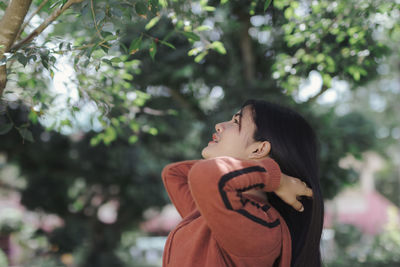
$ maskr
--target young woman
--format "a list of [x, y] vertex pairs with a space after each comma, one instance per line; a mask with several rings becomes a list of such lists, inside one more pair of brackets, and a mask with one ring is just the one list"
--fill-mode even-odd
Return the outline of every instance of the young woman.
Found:
[[319, 247], [323, 221], [323, 205], [318, 176], [317, 151], [316, 137], [311, 127], [299, 114], [287, 108], [261, 100], [248, 100], [243, 104], [241, 109], [228, 121], [216, 124], [213, 139], [202, 151], [203, 159], [178, 162], [169, 164], [163, 169], [162, 178], [171, 200], [184, 220], [169, 234], [165, 247], [162, 266], [187, 267], [217, 267], [221, 266], [250, 267], [288, 267], [292, 266], [321, 267], [321, 260]]

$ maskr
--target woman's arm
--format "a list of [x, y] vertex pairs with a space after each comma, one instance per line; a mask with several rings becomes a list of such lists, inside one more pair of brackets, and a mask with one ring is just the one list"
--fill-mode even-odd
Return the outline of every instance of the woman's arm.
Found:
[[172, 202], [182, 217], [183, 218], [196, 208], [192, 197], [188, 187], [187, 179], [188, 173], [191, 168], [198, 160], [188, 160], [167, 164], [163, 169], [161, 176], [165, 187]]
[[264, 207], [258, 207], [247, 202], [242, 196], [242, 192], [250, 189], [257, 188], [266, 191], [273, 191], [280, 187], [281, 172], [278, 164], [269, 158], [258, 161], [250, 160], [241, 160], [236, 158], [223, 156], [200, 161], [193, 166], [189, 172], [188, 180], [191, 193], [197, 207], [209, 226], [215, 239], [224, 249], [237, 256], [265, 256], [266, 251], [275, 251], [281, 245], [282, 231], [278, 214]]

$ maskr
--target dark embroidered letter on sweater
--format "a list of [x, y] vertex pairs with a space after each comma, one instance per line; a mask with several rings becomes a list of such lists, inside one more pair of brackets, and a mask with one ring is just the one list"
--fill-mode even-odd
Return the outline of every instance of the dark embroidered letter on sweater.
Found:
[[[272, 228], [280, 224], [279, 218], [272, 222], [268, 222], [249, 213], [243, 209], [234, 210], [230, 202], [224, 189], [225, 186], [228, 181], [238, 176], [252, 172], [266, 172], [266, 170], [259, 166], [251, 166], [253, 167], [248, 167], [240, 170], [236, 170], [226, 174], [222, 176], [220, 180], [218, 185], [220, 194], [225, 205], [228, 210], [233, 210], [255, 222], [267, 227]], [[256, 184], [252, 186], [245, 189], [247, 190], [255, 187], [259, 187], [261, 188], [265, 186], [262, 184]], [[244, 190], [242, 189], [237, 191], [243, 192]]]

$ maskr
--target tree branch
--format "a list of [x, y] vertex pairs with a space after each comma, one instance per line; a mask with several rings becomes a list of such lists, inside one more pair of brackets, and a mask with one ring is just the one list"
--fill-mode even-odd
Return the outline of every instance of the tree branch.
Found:
[[172, 98], [178, 102], [182, 107], [188, 110], [193, 114], [195, 115], [195, 117], [201, 121], [205, 121], [206, 119], [206, 117], [203, 111], [196, 105], [189, 100], [189, 99], [176, 89], [168, 88], [169, 92], [170, 93]]
[[[0, 59], [4, 58], [4, 53], [9, 51], [10, 48], [15, 41], [18, 32], [22, 24], [31, 4], [32, 0], [14, 0], [9, 2], [9, 4], [0, 22]], [[4, 64], [0, 66], [0, 95], [1, 97], [7, 82], [6, 65]]]
[[242, 23], [241, 37], [240, 46], [242, 54], [242, 58], [244, 66], [245, 78], [248, 82], [250, 82], [254, 81], [255, 77], [255, 62], [252, 45], [252, 41], [250, 36], [249, 35], [250, 21], [250, 17], [247, 15], [243, 16], [242, 14], [241, 25]]
[[84, 0], [69, 0], [69, 1], [65, 3], [62, 7], [53, 12], [50, 17], [49, 17], [29, 35], [18, 43], [12, 46], [10, 50], [18, 50], [22, 46], [27, 43], [28, 43], [41, 33], [55, 20], [65, 11], [71, 6], [74, 4], [80, 3]]
[[46, 5], [49, 0], [43, 0], [41, 4], [39, 6], [22, 25], [15, 39], [18, 40], [21, 34], [25, 28], [36, 14], [38, 14], [41, 9]]
[[96, 29], [97, 33], [100, 38], [100, 39], [104, 39], [103, 38], [97, 26], [97, 24], [95, 16], [94, 7], [93, 0], [91, 0], [91, 7], [92, 15], [94, 23], [94, 25]]

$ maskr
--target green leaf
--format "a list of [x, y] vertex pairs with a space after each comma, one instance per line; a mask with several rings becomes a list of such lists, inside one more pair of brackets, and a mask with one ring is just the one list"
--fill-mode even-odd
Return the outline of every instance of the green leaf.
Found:
[[129, 54], [133, 54], [137, 52], [140, 48], [141, 43], [142, 39], [142, 36], [140, 36], [140, 37], [133, 40], [130, 45], [129, 50]]
[[106, 129], [104, 133], [104, 135], [103, 142], [107, 145], [108, 145], [117, 138], [117, 134], [116, 130], [112, 127], [111, 126], [107, 128]]
[[146, 24], [145, 29], [148, 30], [150, 29], [158, 23], [160, 19], [160, 17], [155, 17], [152, 19]]
[[7, 59], [8, 58], [4, 57], [0, 59], [0, 66], [5, 65], [7, 61]]
[[175, 46], [168, 42], [161, 40], [159, 40], [160, 43], [169, 47], [173, 49], [176, 49]]
[[264, 13], [270, 5], [272, 1], [273, 0], [266, 0], [264, 4]]
[[44, 54], [40, 54], [41, 60], [42, 65], [47, 69], [49, 69], [49, 68], [48, 59], [49, 61], [48, 55]]
[[29, 120], [32, 121], [33, 124], [37, 124], [38, 120], [38, 114], [33, 110], [31, 110], [28, 116]]
[[138, 123], [135, 121], [131, 121], [129, 126], [131, 127], [129, 128], [133, 130], [131, 131], [138, 132], [140, 127]]
[[21, 136], [24, 140], [27, 140], [31, 142], [34, 142], [33, 136], [31, 132], [31, 131], [26, 128], [17, 128]]
[[331, 83], [332, 79], [330, 75], [326, 73], [325, 73], [321, 76], [323, 76], [323, 82], [328, 88], [331, 87]]
[[132, 74], [128, 73], [123, 73], [122, 75], [121, 73], [121, 78], [127, 80], [133, 80], [133, 78], [134, 78]]
[[218, 41], [214, 41], [211, 45], [212, 48], [216, 51], [221, 54], [226, 54], [226, 50], [222, 42]]
[[72, 127], [72, 124], [70, 120], [69, 119], [65, 119], [60, 122], [60, 126], [68, 126]]
[[116, 35], [109, 35], [105, 37], [104, 40], [105, 42], [117, 39], [119, 37]]
[[128, 53], [128, 49], [124, 43], [119, 43], [120, 47], [120, 48], [124, 53]]
[[119, 57], [115, 57], [111, 59], [111, 62], [116, 63], [122, 62], [123, 60]]
[[203, 51], [203, 52], [196, 56], [194, 60], [195, 60], [196, 63], [199, 63], [208, 53], [208, 51]]
[[157, 52], [157, 47], [155, 42], [153, 40], [149, 48], [149, 53], [152, 59], [153, 61]]
[[138, 136], [134, 135], [133, 135], [129, 137], [129, 143], [132, 144], [136, 143], [138, 140]]
[[95, 146], [99, 144], [101, 140], [102, 139], [98, 136], [100, 135], [93, 137], [92, 137], [90, 141], [90, 145], [93, 146]]
[[154, 136], [158, 134], [158, 129], [157, 129], [153, 127], [149, 129], [148, 133]]
[[196, 47], [194, 48], [192, 48], [192, 49], [188, 51], [188, 56], [190, 56], [197, 55], [201, 50], [200, 48]]
[[107, 59], [103, 59], [101, 60], [109, 65], [113, 65], [112, 64], [111, 60]]
[[200, 37], [196, 34], [192, 32], [187, 32], [183, 31], [182, 34], [184, 35], [189, 39], [191, 39], [195, 41], [199, 41], [200, 39]]
[[19, 63], [20, 63], [25, 67], [28, 62], [28, 60], [29, 58], [24, 55], [20, 53], [17, 54], [17, 59]]
[[136, 13], [140, 15], [145, 15], [147, 12], [147, 7], [144, 3], [138, 2], [140, 3], [136, 3], [135, 8]]
[[175, 116], [176, 116], [180, 113], [176, 110], [172, 109], [168, 109], [167, 112], [167, 114]]
[[7, 6], [4, 2], [0, 2], [0, 9], [4, 10], [8, 7]]
[[6, 134], [13, 128], [13, 124], [12, 123], [8, 123], [6, 124], [0, 125], [0, 135], [2, 135]]
[[168, 4], [167, 0], [159, 0], [159, 4], [162, 5], [160, 6], [164, 8], [168, 6]]
[[210, 26], [206, 25], [202, 25], [198, 27], [195, 29], [195, 30], [199, 32], [202, 31], [207, 31], [212, 29]]
[[294, 13], [294, 12], [293, 8], [289, 7], [284, 11], [284, 14], [285, 18], [289, 20], [293, 17]]
[[211, 6], [205, 6], [203, 9], [206, 11], [212, 12], [215, 11], [215, 7]]

